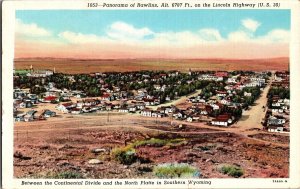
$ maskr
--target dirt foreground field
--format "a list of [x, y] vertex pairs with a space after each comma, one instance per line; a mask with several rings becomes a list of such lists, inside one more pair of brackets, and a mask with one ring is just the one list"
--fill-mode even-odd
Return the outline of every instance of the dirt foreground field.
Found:
[[218, 70], [227, 71], [238, 70], [242, 70], [265, 71], [267, 67], [269, 71], [270, 70], [288, 70], [289, 62], [289, 58], [260, 59], [252, 60], [243, 60], [203, 59], [177, 60], [168, 60], [164, 59], [160, 60], [144, 59], [123, 59], [95, 60], [59, 59], [43, 58], [37, 58], [33, 59], [15, 59], [14, 64], [15, 69], [29, 69], [32, 64], [34, 69], [48, 69], [53, 70], [55, 66], [56, 72], [69, 73], [73, 74], [80, 73], [109, 72], [113, 71], [120, 72], [132, 71], [147, 70], [176, 70], [186, 72], [190, 69], [193, 71], [202, 70]]
[[[151, 118], [143, 119], [136, 115], [111, 116], [108, 120], [105, 115], [101, 116], [75, 116], [71, 118], [64, 117], [45, 121], [26, 123], [16, 123], [14, 137], [14, 176], [18, 178], [57, 178], [61, 173], [71, 172], [79, 178], [156, 178], [153, 172], [154, 166], [164, 163], [187, 163], [199, 169], [201, 173], [200, 178], [225, 178], [232, 177], [217, 171], [224, 163], [241, 167], [244, 172], [241, 178], [269, 178], [288, 177], [289, 167], [289, 137], [281, 135], [270, 135], [262, 131], [249, 131], [250, 136], [245, 132], [241, 134], [234, 132], [234, 128], [222, 128], [207, 126], [202, 123], [192, 124], [182, 128], [171, 126], [169, 119], [156, 120]], [[115, 147], [123, 147], [138, 141], [148, 140], [152, 138], [165, 140], [178, 139], [182, 142], [172, 145], [148, 145], [136, 147], [136, 152], [141, 160], [129, 165], [124, 165], [112, 158], [111, 153]], [[100, 153], [95, 153], [94, 149], [101, 149]], [[92, 159], [97, 159], [97, 163], [90, 163]]]

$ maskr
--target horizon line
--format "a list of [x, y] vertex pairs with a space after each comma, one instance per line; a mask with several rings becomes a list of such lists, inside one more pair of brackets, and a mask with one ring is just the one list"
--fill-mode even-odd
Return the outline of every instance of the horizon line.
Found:
[[14, 58], [14, 62], [16, 60], [37, 59], [52, 59], [71, 60], [111, 60], [229, 60], [238, 60], [242, 61], [251, 60], [256, 60], [281, 59], [290, 59], [289, 55], [285, 57], [275, 57], [257, 58], [250, 59], [248, 58], [244, 59], [240, 58], [79, 58], [61, 57], [22, 57]]

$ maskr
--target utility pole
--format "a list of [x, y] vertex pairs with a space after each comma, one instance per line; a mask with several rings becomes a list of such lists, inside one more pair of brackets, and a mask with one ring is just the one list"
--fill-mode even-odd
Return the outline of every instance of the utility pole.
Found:
[[26, 132], [26, 141], [28, 144], [28, 129]]

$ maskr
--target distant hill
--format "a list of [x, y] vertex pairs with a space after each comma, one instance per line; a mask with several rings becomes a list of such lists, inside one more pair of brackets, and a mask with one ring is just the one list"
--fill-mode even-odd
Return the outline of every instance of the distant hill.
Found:
[[50, 58], [19, 58], [14, 60], [14, 65], [15, 69], [28, 69], [32, 65], [34, 69], [51, 69], [55, 68], [57, 72], [70, 73], [83, 73], [106, 72], [117, 71], [119, 72], [145, 70], [176, 70], [185, 72], [191, 69], [192, 71], [203, 70], [222, 70], [226, 71], [239, 70], [251, 70], [255, 71], [276, 70], [289, 70], [289, 58], [285, 57], [280, 58], [260, 59], [247, 59], [243, 60], [231, 59], [84, 59]]

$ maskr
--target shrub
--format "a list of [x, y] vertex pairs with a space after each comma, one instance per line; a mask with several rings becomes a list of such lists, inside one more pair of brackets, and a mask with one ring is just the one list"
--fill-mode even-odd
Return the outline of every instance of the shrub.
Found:
[[58, 179], [76, 179], [83, 178], [83, 177], [80, 173], [68, 171], [64, 172], [62, 172], [54, 174], [53, 177], [53, 178]]
[[131, 147], [137, 147], [142, 146], [149, 145], [157, 147], [161, 147], [167, 145], [171, 145], [179, 143], [184, 141], [184, 139], [174, 139], [166, 140], [160, 139], [152, 138], [148, 140], [137, 141], [131, 145], [133, 146]]
[[200, 173], [197, 168], [185, 163], [179, 163], [181, 164], [175, 163], [165, 163], [167, 164], [162, 164], [155, 167], [153, 171], [153, 172], [157, 177], [162, 178], [196, 178], [200, 176]]
[[241, 177], [244, 173], [244, 172], [241, 167], [237, 167], [239, 166], [224, 164], [226, 165], [222, 165], [219, 169], [219, 172], [223, 173], [236, 178]]
[[116, 160], [123, 164], [129, 165], [133, 163], [137, 160], [137, 156], [134, 149], [129, 146], [125, 146], [127, 147], [120, 148], [116, 148], [113, 150], [112, 151], [112, 157]]

